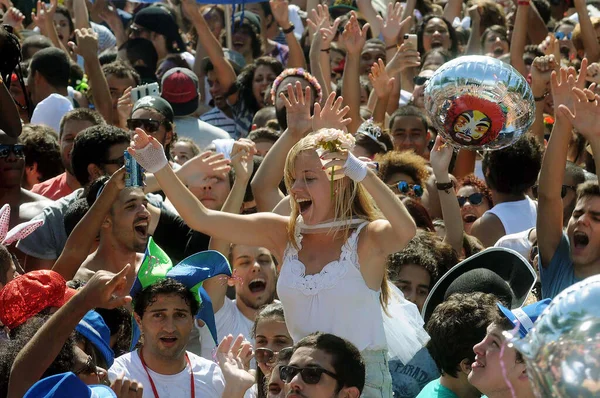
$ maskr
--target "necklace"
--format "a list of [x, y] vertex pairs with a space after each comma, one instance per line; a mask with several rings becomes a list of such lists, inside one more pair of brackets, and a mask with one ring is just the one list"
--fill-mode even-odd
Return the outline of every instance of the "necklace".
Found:
[[[146, 372], [155, 398], [159, 398], [159, 396], [152, 378], [149, 373], [148, 369], [143, 357], [142, 349], [140, 348], [138, 352], [141, 362]], [[192, 366], [188, 355], [186, 351], [185, 357], [190, 370], [190, 379], [191, 393], [191, 397], [194, 398], [195, 396], [195, 387]]]

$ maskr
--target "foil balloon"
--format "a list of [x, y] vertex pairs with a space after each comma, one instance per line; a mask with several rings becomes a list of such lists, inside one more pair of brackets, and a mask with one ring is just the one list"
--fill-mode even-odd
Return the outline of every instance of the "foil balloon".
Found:
[[535, 395], [541, 398], [555, 397], [560, 398], [583, 398], [600, 396], [600, 274], [586, 279], [566, 289], [554, 298], [524, 339], [520, 339], [508, 336], [511, 344], [523, 354]]
[[424, 91], [425, 107], [431, 118], [434, 126], [446, 141], [456, 148], [497, 150], [508, 146], [529, 130], [534, 120], [535, 106], [533, 94], [525, 78], [511, 66], [495, 58], [484, 56], [463, 56], [446, 63], [437, 70], [426, 84]]

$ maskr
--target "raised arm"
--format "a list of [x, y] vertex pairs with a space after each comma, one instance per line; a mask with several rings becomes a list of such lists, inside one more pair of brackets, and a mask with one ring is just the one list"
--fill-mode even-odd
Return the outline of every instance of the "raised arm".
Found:
[[[567, 158], [568, 148], [572, 132], [571, 120], [565, 116], [564, 108], [575, 110], [575, 99], [572, 93], [572, 89], [585, 83], [587, 60], [583, 59], [580, 74], [577, 80], [572, 76], [568, 76], [567, 68], [561, 68], [559, 73], [553, 72], [551, 81], [555, 110], [555, 123], [544, 155], [539, 180], [538, 197], [538, 214], [536, 226], [538, 241], [538, 246], [541, 263], [544, 267], [548, 266], [561, 240], [563, 228], [563, 208], [561, 192]], [[582, 114], [578, 114], [579, 122], [587, 118]]]
[[471, 21], [471, 31], [467, 45], [466, 51], [466, 55], [478, 55], [482, 52], [481, 43], [481, 18], [480, 9], [478, 5], [474, 5], [469, 7], [468, 11]]
[[527, 69], [523, 57], [525, 47], [527, 39], [528, 21], [529, 3], [527, 0], [523, 0], [518, 3], [515, 19], [513, 32], [510, 45], [510, 55], [511, 65], [520, 73], [527, 78]]
[[444, 6], [443, 17], [448, 22], [453, 23], [456, 18], [461, 18], [462, 14], [463, 0], [448, 0]]
[[88, 311], [97, 308], [105, 308], [109, 309], [116, 308], [131, 302], [131, 297], [125, 296], [117, 296], [118, 292], [126, 286], [126, 275], [130, 267], [128, 264], [123, 270], [116, 275], [106, 271], [98, 271], [82, 289], [72, 298], [63, 305], [55, 314], [50, 317], [18, 354], [12, 366], [9, 383], [8, 398], [18, 398], [23, 397], [29, 388], [38, 381], [60, 352], [63, 346], [75, 328]]
[[597, 62], [600, 58], [600, 44], [597, 37], [596, 32], [587, 10], [586, 1], [584, 0], [574, 0], [574, 4], [579, 18], [582, 39], [585, 51], [585, 55], [590, 63]]
[[41, 33], [45, 36], [49, 38], [54, 46], [61, 49], [69, 54], [67, 50], [59, 39], [57, 31], [54, 24], [54, 17], [58, 3], [58, 0], [50, 0], [50, 4], [48, 6], [40, 0], [37, 0], [37, 10], [31, 14], [32, 20], [39, 28]]
[[323, 96], [328, 96], [331, 91], [331, 77], [330, 50], [331, 44], [337, 33], [340, 20], [338, 17], [332, 25], [327, 7], [319, 4], [317, 8], [312, 10], [312, 15], [307, 21], [309, 31], [313, 36], [309, 55], [310, 59], [311, 73], [318, 79], [323, 91]]
[[[295, 35], [292, 28], [288, 33], [284, 33], [289, 50], [289, 58], [286, 66], [289, 68], [302, 68], [306, 69], [306, 62], [302, 48]], [[288, 0], [270, 0], [269, 3], [275, 20], [283, 31], [289, 30], [291, 26], [289, 18]]]
[[388, 5], [386, 18], [384, 20], [381, 16], [377, 16], [377, 23], [383, 37], [386, 49], [386, 60], [391, 60], [397, 52], [398, 44], [403, 41], [403, 37], [400, 37], [400, 32], [404, 31], [404, 26], [409, 26], [412, 18], [409, 16], [402, 20], [402, 5], [396, 2], [393, 6], [390, 2]]
[[536, 100], [535, 103], [535, 119], [531, 129], [530, 134], [534, 135], [540, 143], [544, 143], [545, 135], [545, 127], [543, 122], [544, 114], [544, 108], [549, 90], [550, 80], [552, 71], [558, 71], [558, 59], [553, 55], [547, 55], [549, 56], [536, 57], [533, 62], [531, 68], [532, 83], [531, 86], [533, 95]]
[[353, 135], [358, 129], [363, 120], [360, 114], [360, 62], [361, 52], [366, 40], [367, 32], [370, 26], [366, 24], [361, 28], [357, 19], [356, 15], [353, 11], [350, 19], [346, 25], [344, 31], [340, 37], [347, 51], [346, 60], [343, 73], [342, 96], [344, 99], [344, 105], [349, 106], [350, 110], [349, 118], [353, 119], [348, 129]]
[[103, 7], [99, 12], [99, 18], [105, 22], [113, 33], [115, 35], [117, 48], [119, 48], [128, 40], [123, 23], [117, 11], [117, 7], [111, 4], [109, 5], [105, 3]]
[[371, 72], [369, 75], [369, 79], [373, 87], [373, 91], [376, 97], [376, 102], [373, 111], [373, 121], [382, 125], [385, 125], [386, 112], [391, 91], [394, 86], [395, 78], [388, 75], [386, 70], [385, 65], [380, 58], [377, 63], [372, 65]]
[[145, 169], [154, 174], [163, 191], [170, 200], [189, 227], [217, 239], [227, 239], [235, 243], [253, 246], [261, 246], [280, 254], [285, 247], [286, 243], [287, 218], [278, 216], [268, 213], [262, 213], [242, 216], [208, 209], [193, 195], [181, 181], [169, 165], [161, 145], [155, 138], [147, 135], [143, 130], [138, 128], [135, 133], [133, 144], [128, 150]]
[[[377, 12], [373, 6], [371, 0], [356, 0], [356, 2], [358, 9], [367, 22], [370, 24], [373, 37], [379, 37], [381, 33], [381, 24], [377, 23], [379, 18], [382, 18]], [[388, 6], [388, 14], [389, 12], [389, 4]]]
[[77, 40], [77, 44], [69, 42], [71, 49], [77, 54], [82, 56], [84, 60], [84, 66], [87, 74], [90, 78], [90, 82], [92, 87], [92, 94], [94, 101], [94, 105], [97, 111], [103, 116], [105, 120], [113, 120], [112, 111], [113, 113], [112, 103], [112, 99], [107, 81], [102, 69], [98, 56], [98, 35], [90, 28], [75, 30]]
[[75, 29], [88, 29], [92, 27], [89, 20], [89, 14], [84, 0], [73, 0], [73, 18], [75, 26]]
[[121, 168], [110, 177], [100, 195], [84, 216], [76, 226], [70, 235], [61, 254], [52, 268], [52, 270], [62, 275], [65, 280], [72, 280], [79, 268], [90, 252], [92, 245], [98, 234], [102, 224], [112, 205], [125, 185], [124, 179], [125, 175], [125, 169]]

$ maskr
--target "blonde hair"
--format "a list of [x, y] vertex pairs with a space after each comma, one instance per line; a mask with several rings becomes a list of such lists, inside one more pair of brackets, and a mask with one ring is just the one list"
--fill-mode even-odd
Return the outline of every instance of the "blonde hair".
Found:
[[[362, 185], [348, 178], [342, 178], [334, 181], [334, 221], [349, 221], [356, 217], [370, 222], [384, 217], [374, 205], [374, 201]], [[287, 191], [290, 192], [295, 179], [295, 163], [301, 152], [317, 150], [317, 144], [313, 135], [309, 134], [293, 146], [288, 153], [284, 170], [284, 179]], [[291, 211], [287, 229], [289, 242], [298, 250], [295, 234], [298, 217], [300, 213], [298, 204], [295, 198], [290, 194]], [[382, 307], [386, 308], [389, 292], [387, 284], [387, 268], [382, 281], [380, 300]], [[348, 226], [338, 226], [330, 229], [329, 234], [343, 234], [345, 241], [349, 238], [352, 227]]]

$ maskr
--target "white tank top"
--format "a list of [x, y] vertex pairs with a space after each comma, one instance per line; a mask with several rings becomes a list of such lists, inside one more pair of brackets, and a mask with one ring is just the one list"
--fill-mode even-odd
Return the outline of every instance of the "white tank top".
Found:
[[504, 202], [496, 205], [491, 209], [486, 212], [496, 215], [502, 223], [505, 230], [505, 235], [513, 234], [527, 230], [536, 226], [537, 210], [537, 203], [528, 197], [523, 200], [510, 202]]
[[[357, 246], [359, 233], [369, 221], [365, 221], [358, 226], [342, 247], [340, 258], [326, 265], [319, 274], [305, 276], [305, 266], [298, 258], [298, 250], [289, 242], [286, 248], [281, 271], [277, 284], [277, 293], [283, 305], [288, 331], [295, 342], [316, 331], [333, 334], [345, 338], [354, 344], [360, 351], [385, 349], [387, 347], [382, 312], [379, 300], [380, 291], [373, 291], [367, 286], [361, 273], [358, 261]], [[302, 236], [298, 225], [295, 233], [297, 245], [301, 249]]]

